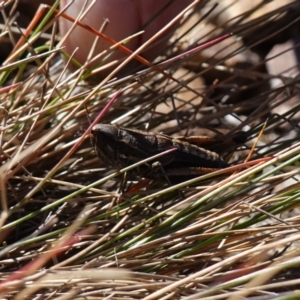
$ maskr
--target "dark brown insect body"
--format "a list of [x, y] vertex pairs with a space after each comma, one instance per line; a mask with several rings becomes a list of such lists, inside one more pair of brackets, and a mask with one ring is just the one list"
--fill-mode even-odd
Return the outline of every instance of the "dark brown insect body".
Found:
[[[228, 167], [228, 164], [216, 153], [205, 149], [199, 146], [201, 140], [199, 136], [196, 144], [196, 137], [182, 137], [174, 138], [166, 135], [119, 127], [107, 124], [96, 124], [92, 130], [92, 141], [99, 158], [108, 166], [115, 168], [123, 168], [137, 162], [168, 150], [175, 149], [171, 153], [165, 154], [154, 161], [159, 162], [163, 168], [167, 176], [173, 181], [181, 181], [186, 179], [195, 177], [214, 170]], [[137, 169], [139, 175], [143, 177], [152, 178], [162, 177], [161, 170], [153, 170], [150, 164], [144, 164]], [[206, 147], [209, 143], [207, 138], [203, 138], [203, 142]]]

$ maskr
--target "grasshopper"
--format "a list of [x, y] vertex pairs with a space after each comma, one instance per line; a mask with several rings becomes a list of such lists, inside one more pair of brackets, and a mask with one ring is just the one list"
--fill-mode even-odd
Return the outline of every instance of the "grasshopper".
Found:
[[[167, 135], [157, 133], [125, 128], [107, 124], [98, 124], [93, 127], [91, 134], [92, 143], [99, 158], [106, 166], [114, 168], [123, 168], [140, 161], [168, 150], [175, 149], [170, 153], [163, 155], [156, 160], [163, 168], [164, 172], [172, 182], [180, 182], [210, 172], [230, 166], [216, 152], [207, 149], [212, 149], [225, 148], [229, 141], [225, 139], [214, 139], [206, 137], [193, 136], [187, 137], [171, 137]], [[144, 164], [137, 168], [136, 173], [141, 176], [151, 179], [162, 177], [158, 170], [155, 171], [150, 164]], [[244, 132], [238, 132], [231, 137], [229, 142], [240, 143], [244, 142], [246, 137]]]

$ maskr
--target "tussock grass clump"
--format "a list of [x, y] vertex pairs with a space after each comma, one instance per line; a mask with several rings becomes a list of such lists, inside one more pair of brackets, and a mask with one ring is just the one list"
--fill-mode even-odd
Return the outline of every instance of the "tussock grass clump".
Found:
[[[210, 1], [199, 4], [194, 13], [187, 14], [172, 40], [173, 44], [157, 59], [162, 61], [181, 54], [181, 58], [158, 67], [171, 75], [166, 77], [155, 68], [139, 70], [126, 77], [97, 82], [84, 67], [71, 73], [66, 69], [59, 37], [55, 26], [58, 16], [45, 17], [22, 45], [18, 45], [2, 64], [0, 76], [1, 84], [1, 155], [0, 175], [1, 193], [1, 245], [0, 252], [1, 274], [0, 292], [1, 298], [12, 299], [38, 298], [51, 299], [64, 296], [65, 299], [180, 299], [236, 299], [240, 297], [258, 299], [298, 299], [299, 229], [298, 206], [300, 201], [299, 178], [299, 84], [296, 37], [294, 30], [297, 23], [293, 17], [298, 8], [296, 1], [265, 11], [268, 7], [264, 0], [243, 11], [225, 1], [218, 10], [211, 10]], [[88, 130], [89, 122], [98, 117], [111, 98], [116, 100], [101, 116], [101, 122], [117, 124], [125, 127], [164, 133], [171, 136], [188, 135], [228, 136], [241, 129], [247, 132], [247, 140], [242, 146], [220, 149], [220, 155], [233, 166], [228, 170], [219, 170], [170, 186], [165, 179], [149, 180], [139, 176], [131, 176], [122, 170], [111, 170], [98, 159], [92, 147]], [[232, 36], [216, 45], [194, 54], [185, 55], [185, 51], [228, 32], [233, 32]], [[277, 44], [283, 42], [292, 48], [287, 57]], [[17, 26], [8, 22], [7, 31], [19, 32]], [[264, 28], [274, 28], [272, 34], [263, 34]], [[272, 71], [280, 62], [284, 68]], [[269, 52], [277, 47], [277, 54]], [[285, 68], [291, 61], [291, 68]]]

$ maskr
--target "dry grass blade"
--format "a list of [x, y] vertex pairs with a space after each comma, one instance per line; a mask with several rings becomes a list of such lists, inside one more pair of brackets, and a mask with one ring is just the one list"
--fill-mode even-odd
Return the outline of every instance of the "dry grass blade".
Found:
[[[60, 37], [55, 30], [59, 14], [54, 15], [54, 8], [35, 25], [26, 30], [14, 24], [18, 5], [12, 1], [5, 2], [1, 39], [7, 36], [11, 54], [2, 58], [0, 81], [0, 187], [1, 191], [0, 242], [0, 292], [3, 299], [41, 298], [46, 299], [239, 299], [298, 299], [299, 231], [300, 178], [299, 109], [299, 5], [297, 1], [287, 0], [282, 2], [257, 0], [243, 6], [240, 1], [225, 0], [216, 7], [211, 1], [195, 1], [187, 12], [165, 51], [152, 63], [137, 56], [146, 44], [133, 53], [120, 43], [112, 45], [105, 56], [119, 47], [128, 53], [127, 60], [141, 59], [144, 69], [133, 70], [127, 77], [116, 78], [117, 69], [95, 84], [83, 81], [113, 65], [122, 68], [127, 62], [103, 62], [91, 71], [85, 64], [71, 74], [65, 65], [72, 62], [74, 52], [66, 63], [60, 44], [65, 37]], [[237, 147], [229, 144], [213, 145], [229, 167], [202, 174], [170, 185], [164, 175], [153, 179], [138, 171], [175, 150], [171, 149], [144, 159], [128, 159], [131, 163], [112, 169], [99, 160], [92, 146], [89, 133], [100, 114], [102, 123], [160, 133], [173, 137], [208, 135], [219, 139], [232, 137], [234, 132], [244, 130], [248, 140]], [[24, 32], [19, 43], [15, 33]], [[165, 164], [162, 169], [169, 172]]]

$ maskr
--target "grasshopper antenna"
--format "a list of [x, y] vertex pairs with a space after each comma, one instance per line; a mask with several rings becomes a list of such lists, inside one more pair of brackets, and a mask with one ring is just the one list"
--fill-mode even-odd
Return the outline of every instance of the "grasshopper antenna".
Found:
[[87, 104], [85, 104], [85, 106], [86, 114], [89, 125], [91, 125], [92, 121], [91, 123], [91, 120], [88, 109]]

